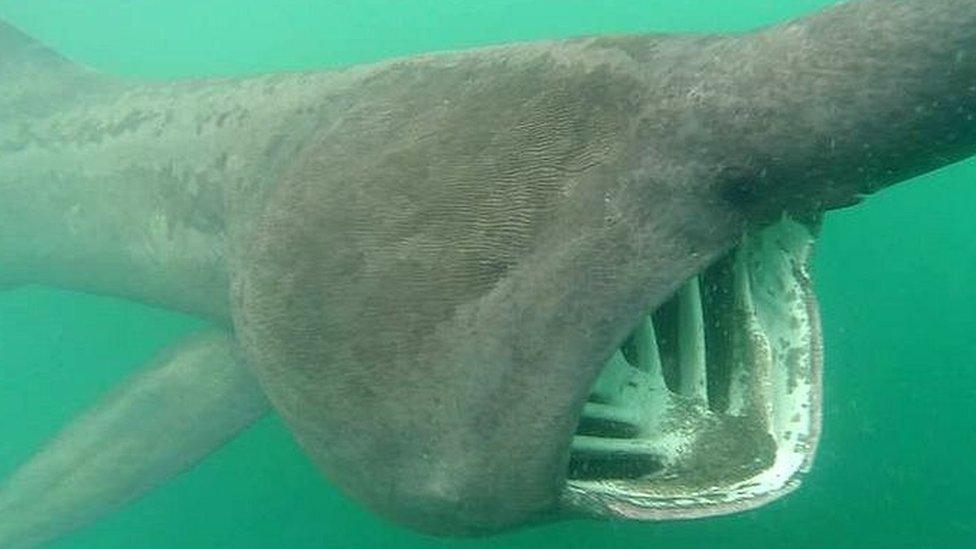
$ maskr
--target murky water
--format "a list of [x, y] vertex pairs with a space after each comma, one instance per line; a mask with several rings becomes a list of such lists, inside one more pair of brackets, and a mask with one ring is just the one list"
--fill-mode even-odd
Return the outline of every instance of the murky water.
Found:
[[[828, 215], [819, 245], [815, 271], [822, 307], [826, 349], [825, 432], [816, 466], [801, 491], [765, 508], [735, 516], [684, 523], [563, 523], [484, 540], [446, 541], [422, 537], [384, 523], [343, 498], [318, 475], [276, 418], [268, 418], [190, 472], [113, 516], [56, 544], [60, 547], [451, 547], [858, 547], [965, 547], [976, 543], [973, 413], [976, 408], [976, 164], [971, 160], [870, 198], [865, 205]], [[155, 77], [244, 73], [337, 66], [418, 52], [517, 40], [615, 32], [740, 30], [809, 12], [832, 2], [824, 0], [469, 1], [419, 0], [252, 1], [2, 0], [0, 15], [79, 61], [115, 74]], [[172, 339], [197, 327], [198, 321], [127, 302], [33, 287], [0, 295], [0, 477], [10, 471], [63, 424]]]

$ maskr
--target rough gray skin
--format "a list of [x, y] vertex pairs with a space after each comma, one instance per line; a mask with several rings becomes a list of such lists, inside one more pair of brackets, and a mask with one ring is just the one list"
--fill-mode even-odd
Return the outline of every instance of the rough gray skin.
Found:
[[971, 0], [877, 0], [848, 4], [796, 22], [741, 36], [635, 36], [517, 45], [403, 60], [335, 73], [272, 76], [240, 80], [145, 84], [112, 81], [65, 66], [63, 60], [0, 31], [0, 283], [38, 282], [128, 297], [191, 312], [231, 326], [273, 404], [326, 475], [359, 501], [393, 520], [442, 535], [487, 533], [557, 517], [573, 429], [597, 370], [639, 319], [735, 244], [743, 231], [765, 224], [787, 211], [803, 217], [855, 202], [862, 195], [976, 152], [976, 3]]

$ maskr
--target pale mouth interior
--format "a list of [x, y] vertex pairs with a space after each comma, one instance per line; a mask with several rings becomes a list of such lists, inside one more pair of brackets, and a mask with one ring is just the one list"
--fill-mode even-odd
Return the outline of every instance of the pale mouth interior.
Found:
[[809, 228], [785, 218], [758, 233], [747, 235], [733, 253], [686, 283], [676, 296], [641, 321], [623, 346], [608, 360], [586, 403], [572, 446], [569, 480], [563, 499], [568, 509], [588, 515], [650, 520], [702, 517], [736, 512], [762, 505], [794, 489], [811, 464], [819, 433], [821, 351], [819, 317], [807, 270], [813, 239]]

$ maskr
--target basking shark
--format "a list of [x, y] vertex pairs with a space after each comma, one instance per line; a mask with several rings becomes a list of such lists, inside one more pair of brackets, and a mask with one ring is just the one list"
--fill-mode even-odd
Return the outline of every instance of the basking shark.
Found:
[[865, 0], [747, 34], [614, 36], [510, 45], [409, 58], [341, 71], [166, 82], [131, 81], [80, 68], [7, 24], [0, 23], [0, 288], [39, 284], [120, 297], [197, 315], [213, 328], [173, 345], [57, 436], [0, 486], [0, 546], [32, 546], [86, 524], [189, 468], [271, 409], [279, 414], [323, 473], [351, 497], [391, 521], [439, 535], [483, 535], [547, 521], [579, 517], [667, 520], [727, 514], [759, 506], [794, 490], [811, 466], [819, 435], [822, 352], [819, 317], [808, 266], [819, 220], [829, 210], [855, 204], [867, 194], [976, 154], [976, 3], [971, 0]]

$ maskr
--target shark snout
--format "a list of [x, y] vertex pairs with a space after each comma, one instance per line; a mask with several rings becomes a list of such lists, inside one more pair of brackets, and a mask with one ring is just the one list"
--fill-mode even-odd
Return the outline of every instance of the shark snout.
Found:
[[439, 536], [485, 536], [542, 521], [555, 513], [558, 498], [563, 482], [547, 482], [552, 485], [545, 491], [534, 490], [531, 485], [540, 486], [538, 482], [514, 482], [515, 478], [487, 477], [479, 472], [468, 478], [461, 476], [442, 477], [437, 475], [427, 475], [407, 480], [386, 508], [379, 510], [393, 521], [426, 533]]
[[[366, 450], [364, 463], [387, 459], [389, 476], [381, 481], [350, 486], [354, 496], [396, 523], [438, 536], [476, 536], [487, 535], [555, 519], [559, 511], [560, 498], [566, 487], [573, 436], [583, 407], [583, 399], [570, 399], [568, 393], [547, 392], [544, 388], [526, 388], [520, 384], [501, 391], [518, 397], [510, 401], [500, 395], [484, 399], [480, 404], [474, 398], [462, 409], [419, 405], [399, 413], [430, 420], [424, 428], [414, 430], [410, 440], [398, 439], [394, 450], [386, 455], [379, 445]], [[398, 418], [389, 417], [390, 423], [399, 424]]]

